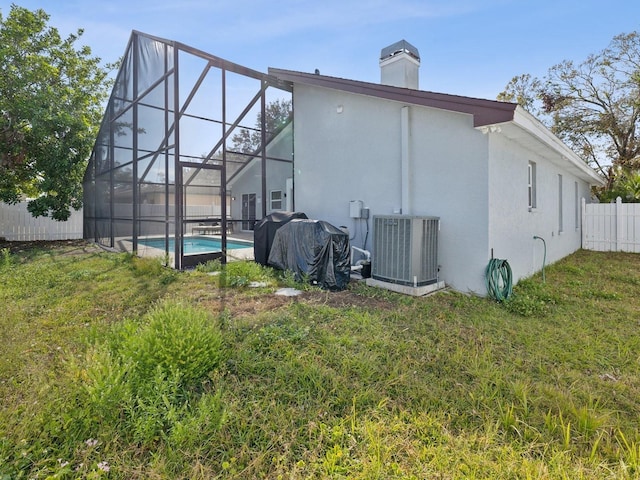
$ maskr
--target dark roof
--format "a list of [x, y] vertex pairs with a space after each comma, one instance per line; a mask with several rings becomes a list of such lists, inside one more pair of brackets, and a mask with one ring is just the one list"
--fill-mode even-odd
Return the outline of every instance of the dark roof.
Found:
[[346, 79], [335, 77], [273, 68], [269, 68], [269, 74], [279, 79], [295, 83], [334, 89], [352, 93], [366, 95], [411, 104], [469, 114], [473, 115], [475, 127], [488, 125], [510, 121], [514, 119], [514, 112], [518, 104], [438, 93]]

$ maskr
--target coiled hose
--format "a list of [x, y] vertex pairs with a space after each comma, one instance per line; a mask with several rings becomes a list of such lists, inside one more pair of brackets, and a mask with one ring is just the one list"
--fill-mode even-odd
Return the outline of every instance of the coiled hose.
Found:
[[487, 266], [485, 274], [487, 291], [490, 296], [499, 302], [502, 302], [508, 299], [512, 294], [513, 285], [512, 280], [512, 271], [510, 266], [506, 260], [496, 259], [492, 258]]

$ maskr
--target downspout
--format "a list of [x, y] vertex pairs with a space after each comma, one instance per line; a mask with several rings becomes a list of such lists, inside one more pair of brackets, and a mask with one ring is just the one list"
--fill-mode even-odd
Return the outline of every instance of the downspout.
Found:
[[410, 157], [409, 144], [410, 132], [409, 109], [408, 105], [401, 108], [401, 214], [405, 215], [409, 215], [413, 212], [410, 203], [410, 179], [411, 175], [410, 168]]

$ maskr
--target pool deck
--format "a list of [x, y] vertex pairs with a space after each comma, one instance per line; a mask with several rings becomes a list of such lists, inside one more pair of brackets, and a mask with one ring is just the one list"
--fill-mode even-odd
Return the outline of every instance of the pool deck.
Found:
[[[227, 259], [230, 260], [242, 260], [240, 259], [253, 260], [254, 258], [254, 248], [244, 248], [240, 249], [232, 249], [227, 251]], [[254, 238], [253, 232], [239, 232], [227, 236], [227, 241], [240, 240], [245, 241], [249, 241], [253, 242]]]
[[244, 231], [240, 232], [236, 232], [227, 235], [227, 239], [229, 240], [234, 239], [253, 242], [254, 240], [254, 233], [253, 231], [249, 231], [247, 232]]

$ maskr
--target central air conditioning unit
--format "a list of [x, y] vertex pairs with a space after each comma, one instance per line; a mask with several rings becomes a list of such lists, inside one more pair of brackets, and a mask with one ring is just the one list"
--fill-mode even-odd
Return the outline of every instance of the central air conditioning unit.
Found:
[[432, 217], [397, 215], [382, 216], [376, 215], [373, 219], [373, 247], [372, 278], [381, 281], [416, 287], [438, 283], [438, 262], [437, 258], [438, 246], [439, 217]]

